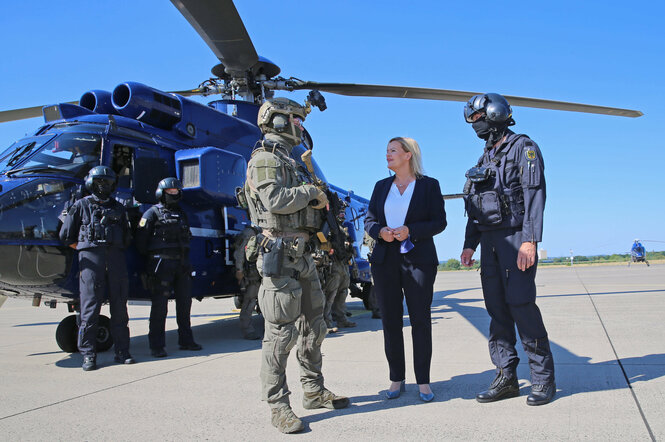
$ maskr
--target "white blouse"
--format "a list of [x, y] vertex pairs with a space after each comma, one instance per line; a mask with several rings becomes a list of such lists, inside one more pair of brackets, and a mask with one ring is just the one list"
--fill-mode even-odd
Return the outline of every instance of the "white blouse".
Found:
[[404, 223], [405, 219], [413, 193], [415, 186], [415, 179], [407, 187], [403, 194], [400, 193], [395, 183], [392, 184], [384, 205], [384, 209], [387, 226], [391, 228], [397, 228], [405, 224]]

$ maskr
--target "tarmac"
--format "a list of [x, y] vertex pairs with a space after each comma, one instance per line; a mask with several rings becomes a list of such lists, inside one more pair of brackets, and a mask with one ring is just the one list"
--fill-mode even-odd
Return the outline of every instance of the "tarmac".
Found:
[[[149, 305], [130, 305], [131, 352], [138, 361], [135, 365], [115, 365], [112, 351], [98, 355], [98, 371], [82, 372], [80, 355], [63, 353], [53, 339], [57, 323], [68, 314], [65, 306], [33, 308], [27, 300], [9, 299], [0, 310], [0, 440], [252, 440], [315, 439], [323, 441], [364, 440], [665, 440], [665, 264], [621, 266], [539, 268], [537, 280], [539, 305], [547, 327], [555, 358], [557, 390], [554, 402], [537, 408], [525, 405], [529, 389], [529, 369], [521, 349], [519, 370], [521, 396], [483, 405], [475, 400], [476, 393], [486, 388], [495, 375], [487, 351], [488, 316], [484, 308], [478, 271], [439, 272], [433, 304], [433, 333], [432, 388], [436, 396], [432, 403], [421, 402], [414, 382], [408, 316], [404, 316], [407, 351], [407, 391], [395, 400], [384, 399], [389, 384], [380, 320], [372, 319], [359, 300], [350, 297], [348, 306], [359, 326], [329, 335], [323, 343], [325, 385], [335, 393], [349, 396], [353, 404], [345, 410], [304, 410], [297, 363], [293, 350], [287, 369], [293, 410], [304, 420], [306, 429], [298, 435], [283, 435], [270, 425], [268, 405], [260, 401], [259, 367], [261, 342], [242, 340], [231, 299], [195, 301], [191, 312], [195, 338], [204, 348], [201, 352], [178, 351], [173, 302], [169, 306], [166, 359], [151, 358], [147, 340]], [[261, 316], [254, 316], [255, 325], [262, 328]]]

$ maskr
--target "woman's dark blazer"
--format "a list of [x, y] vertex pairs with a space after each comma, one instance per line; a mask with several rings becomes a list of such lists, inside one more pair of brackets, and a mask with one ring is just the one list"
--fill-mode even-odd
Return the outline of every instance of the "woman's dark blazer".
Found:
[[[438, 181], [432, 177], [423, 176], [415, 181], [415, 186], [405, 219], [404, 225], [408, 227], [411, 241], [414, 245], [413, 249], [404, 255], [406, 261], [411, 263], [426, 264], [439, 264], [433, 239], [435, 235], [443, 231], [447, 224], [444, 202]], [[394, 176], [377, 182], [371, 197], [364, 225], [365, 230], [376, 242], [370, 258], [370, 263], [379, 264], [383, 262], [387, 247], [394, 243], [387, 243], [379, 237], [379, 230], [386, 226], [384, 207], [387, 196], [394, 180]], [[395, 243], [400, 243], [396, 239]]]

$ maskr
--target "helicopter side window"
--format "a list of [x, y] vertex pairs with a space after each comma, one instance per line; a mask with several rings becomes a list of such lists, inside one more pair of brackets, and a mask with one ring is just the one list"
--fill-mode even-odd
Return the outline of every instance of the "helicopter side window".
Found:
[[64, 133], [44, 145], [28, 160], [15, 171], [23, 173], [52, 171], [55, 172], [66, 172], [73, 176], [81, 178], [85, 176], [91, 167], [100, 164], [101, 138], [98, 134], [76, 133]]
[[111, 167], [118, 177], [118, 187], [125, 188], [132, 188], [133, 164], [133, 149], [128, 146], [120, 145], [116, 144], [113, 150], [112, 163]]

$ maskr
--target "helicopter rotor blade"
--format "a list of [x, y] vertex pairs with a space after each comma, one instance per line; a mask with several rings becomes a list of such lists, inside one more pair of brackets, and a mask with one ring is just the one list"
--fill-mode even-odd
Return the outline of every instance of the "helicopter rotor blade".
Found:
[[[0, 123], [38, 117], [42, 117], [42, 110], [45, 105], [40, 105], [42, 106], [37, 106], [25, 108], [15, 109], [4, 111], [0, 111]], [[72, 101], [67, 103], [78, 105], [80, 103], [77, 101]]]
[[252, 42], [232, 0], [170, 0], [173, 4], [202, 38], [225, 67], [226, 72], [233, 76], [238, 75], [240, 76], [258, 62], [258, 56]]
[[[481, 93], [476, 92], [397, 86], [337, 83], [302, 82], [294, 85], [292, 89], [313, 89], [342, 95], [379, 97], [402, 98], [467, 102], [470, 97]], [[503, 95], [512, 106], [517, 106], [557, 110], [601, 114], [635, 118], [643, 115], [642, 111], [568, 102]]]

